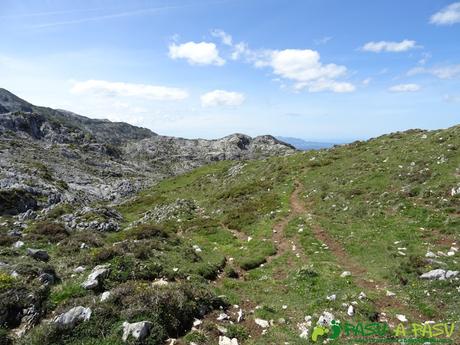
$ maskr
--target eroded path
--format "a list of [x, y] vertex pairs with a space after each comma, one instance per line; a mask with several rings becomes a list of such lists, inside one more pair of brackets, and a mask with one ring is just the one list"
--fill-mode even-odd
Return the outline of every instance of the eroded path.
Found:
[[269, 263], [275, 259], [291, 251], [293, 254], [303, 262], [307, 262], [307, 258], [305, 254], [301, 249], [300, 243], [296, 237], [288, 238], [286, 236], [285, 231], [290, 222], [297, 217], [302, 216], [305, 212], [305, 210], [299, 202], [299, 194], [301, 191], [301, 185], [296, 182], [295, 188], [291, 195], [289, 200], [290, 208], [289, 214], [273, 226], [272, 240], [275, 244], [277, 248], [276, 254], [268, 258], [267, 261]]
[[[420, 321], [424, 319], [424, 315], [402, 301], [396, 295], [390, 296], [387, 295], [388, 288], [386, 282], [368, 277], [368, 273], [366, 268], [351, 257], [346, 251], [343, 245], [334, 238], [318, 224], [314, 223], [311, 228], [316, 239], [327, 245], [329, 249], [343, 270], [351, 272], [354, 283], [367, 292], [371, 291], [377, 294], [378, 297], [372, 301], [375, 305], [380, 313], [389, 311], [401, 313], [409, 317], [414, 321]], [[299, 199], [300, 186], [299, 184], [291, 197], [291, 208], [298, 214], [304, 214], [309, 211], [304, 202]]]

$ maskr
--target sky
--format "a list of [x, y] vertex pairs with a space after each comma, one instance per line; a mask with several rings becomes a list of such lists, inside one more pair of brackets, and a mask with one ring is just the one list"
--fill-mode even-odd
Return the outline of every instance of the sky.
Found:
[[90, 117], [121, 121], [148, 128], [159, 134], [187, 137], [216, 138], [237, 132], [252, 135], [268, 134], [301, 138], [309, 140], [337, 142], [374, 137], [386, 133], [413, 128], [435, 129], [460, 124], [460, 2], [437, 0], [289, 0], [150, 0], [112, 1], [96, 0], [0, 0], [0, 86], [35, 104], [68, 110]]

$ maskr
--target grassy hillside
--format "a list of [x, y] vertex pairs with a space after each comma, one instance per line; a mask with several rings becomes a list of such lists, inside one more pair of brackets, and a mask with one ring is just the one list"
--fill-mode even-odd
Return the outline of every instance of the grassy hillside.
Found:
[[[11, 247], [13, 242], [6, 234], [11, 218], [2, 219], [0, 260], [20, 275], [14, 279], [4, 272], [0, 277], [1, 308], [14, 315], [15, 307], [31, 293], [39, 303], [42, 317], [49, 320], [77, 305], [92, 307], [91, 319], [67, 330], [58, 329], [53, 323], [43, 322], [15, 342], [25, 344], [121, 344], [121, 323], [148, 320], [154, 323], [146, 344], [163, 344], [169, 338], [179, 338], [177, 344], [217, 344], [220, 333], [237, 338], [240, 344], [310, 344], [312, 327], [304, 317], [311, 316], [314, 325], [325, 310], [342, 322], [386, 321], [391, 325], [399, 324], [398, 315], [403, 315], [411, 322], [455, 322], [460, 318], [459, 278], [435, 281], [419, 279], [420, 275], [433, 269], [459, 270], [457, 247], [459, 243], [460, 188], [460, 126], [431, 132], [413, 131], [388, 135], [327, 150], [305, 152], [286, 157], [244, 162], [221, 162], [203, 167], [173, 179], [165, 180], [115, 208], [124, 217], [120, 232], [68, 231], [60, 226], [62, 214], [73, 212], [73, 205], [60, 206], [45, 222], [30, 221], [23, 240], [27, 245], [17, 249]], [[80, 286], [95, 265], [110, 264], [110, 273], [97, 291], [87, 291]], [[51, 257], [47, 263], [40, 263], [25, 255], [27, 247], [46, 249]], [[36, 278], [43, 272], [50, 272], [59, 279], [44, 288]], [[4, 324], [9, 330], [18, 325], [10, 316]], [[271, 325], [265, 329], [256, 323], [256, 319], [268, 320]], [[102, 291], [112, 291], [106, 302], [99, 301]], [[350, 339], [340, 338], [334, 344], [350, 344]], [[83, 274], [72, 271], [78, 266], [87, 267]], [[229, 320], [217, 321], [219, 315], [225, 312]], [[306, 339], [299, 336], [306, 328], [310, 333]], [[201, 319], [201, 323], [192, 330], [194, 319]], [[239, 309], [243, 312], [243, 321], [237, 322]], [[433, 252], [437, 258], [426, 258], [427, 252]], [[341, 277], [346, 270], [350, 275]]]

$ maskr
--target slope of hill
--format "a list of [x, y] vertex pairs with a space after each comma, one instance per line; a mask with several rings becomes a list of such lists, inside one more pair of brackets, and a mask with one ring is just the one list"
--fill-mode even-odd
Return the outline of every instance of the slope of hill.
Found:
[[[309, 344], [317, 320], [328, 327], [332, 319], [342, 322], [387, 322], [390, 328], [385, 338], [398, 337], [393, 332], [399, 323], [410, 329], [410, 322], [455, 322], [460, 316], [459, 294], [460, 158], [460, 126], [430, 132], [418, 130], [390, 134], [364, 142], [357, 142], [327, 150], [303, 152], [288, 156], [241, 162], [220, 161], [160, 182], [113, 208], [103, 203], [81, 205], [62, 202], [47, 214], [30, 214], [26, 217], [1, 216], [0, 322], [5, 329], [0, 337], [12, 337], [19, 344], [123, 344], [122, 335], [137, 327], [145, 332], [142, 342], [148, 344], [227, 344], [233, 338], [233, 344]], [[444, 334], [437, 337], [459, 343], [460, 335], [456, 330], [448, 339]], [[334, 344], [348, 344], [351, 340], [343, 332]], [[358, 334], [356, 342], [365, 343], [369, 339]], [[47, 256], [32, 249], [46, 250]]]
[[239, 133], [215, 140], [192, 140], [161, 136], [147, 129], [137, 127], [124, 123], [115, 123], [105, 120], [94, 120], [66, 111], [35, 106], [0, 88], [0, 112], [7, 112], [0, 115], [0, 201], [0, 214], [15, 214], [23, 212], [30, 208], [36, 210], [51, 207], [61, 201], [91, 202], [96, 200], [117, 201], [163, 178], [179, 174], [213, 161], [232, 160], [259, 159], [274, 155], [282, 155], [294, 153], [294, 148], [269, 136], [264, 136], [253, 138]]

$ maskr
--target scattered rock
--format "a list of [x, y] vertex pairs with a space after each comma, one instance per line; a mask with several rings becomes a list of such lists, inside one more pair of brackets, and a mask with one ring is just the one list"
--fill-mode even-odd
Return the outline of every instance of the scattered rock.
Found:
[[430, 258], [437, 258], [437, 255], [434, 253], [430, 251], [428, 251], [425, 255], [425, 257]]
[[405, 315], [400, 314], [396, 314], [396, 317], [399, 321], [404, 322], [408, 322], [408, 320]]
[[354, 308], [351, 304], [349, 307], [348, 305], [347, 315], [351, 317], [352, 316], [354, 315]]
[[75, 273], [81, 273], [85, 271], [85, 267], [81, 266], [79, 266], [77, 267], [73, 270]]
[[460, 186], [458, 187], [453, 187], [451, 190], [451, 196], [455, 196], [460, 194]]
[[345, 278], [346, 277], [351, 276], [351, 272], [349, 271], [344, 271], [340, 276], [341, 278]]
[[229, 317], [226, 313], [222, 313], [217, 317], [217, 321], [219, 321], [228, 320], [229, 318]]
[[441, 269], [436, 269], [425, 273], [420, 276], [421, 279], [436, 280], [442, 280], [449, 279], [449, 278], [457, 276], [459, 272], [457, 271], [452, 271], [448, 270], [448, 271]]
[[51, 285], [55, 283], [55, 279], [54, 275], [53, 275], [49, 273], [43, 273], [39, 275], [38, 279], [42, 284], [47, 285]]
[[237, 314], [237, 323], [240, 323], [243, 319], [243, 310], [241, 309], [240, 308]]
[[268, 321], [262, 319], [256, 318], [255, 321], [256, 324], [261, 327], [265, 329], [266, 328], [268, 328], [270, 324], [269, 323]]
[[233, 338], [231, 339], [225, 336], [219, 336], [219, 345], [238, 345], [238, 340], [235, 338]]
[[359, 296], [358, 294], [358, 299], [361, 300], [366, 299], [367, 297], [365, 293], [364, 292], [360, 292]]
[[85, 282], [82, 283], [82, 287], [86, 289], [96, 289], [101, 283], [104, 278], [108, 275], [110, 271], [108, 267], [108, 265], [97, 265], [92, 271], [85, 281]]
[[169, 284], [170, 283], [166, 280], [162, 278], [157, 280], [156, 279], [153, 283], [152, 281], [152, 286], [165, 286]]
[[325, 311], [323, 313], [318, 320], [317, 325], [326, 326], [330, 326], [335, 318], [333, 314], [329, 312]]
[[131, 335], [134, 339], [141, 341], [148, 337], [150, 333], [151, 328], [153, 325], [151, 322], [147, 321], [142, 321], [140, 322], [132, 323], [124, 322], [122, 326], [123, 328], [123, 334], [122, 339], [125, 343]]
[[110, 291], [107, 291], [103, 292], [100, 298], [100, 302], [104, 302], [108, 300], [110, 298], [111, 294], [111, 292]]
[[20, 241], [15, 241], [17, 242], [13, 243], [13, 248], [19, 249], [20, 248], [24, 246], [24, 242], [19, 240]]
[[309, 337], [309, 330], [312, 325], [311, 318], [312, 320], [311, 316], [306, 316], [304, 320], [306, 321], [304, 322], [302, 322], [297, 325], [300, 332], [299, 337], [304, 339], [308, 339]]
[[37, 213], [31, 209], [30, 209], [25, 212], [21, 214], [18, 215], [18, 220], [21, 222], [23, 222], [27, 220], [31, 220], [36, 218], [37, 217]]
[[331, 295], [326, 297], [327, 300], [330, 301], [335, 301], [337, 296], [335, 295], [337, 294], [333, 294]]
[[47, 252], [45, 250], [28, 248], [27, 251], [27, 255], [37, 260], [44, 261], [46, 261], [45, 262], [49, 260], [49, 256]]
[[77, 306], [62, 314], [55, 318], [54, 321], [59, 327], [66, 328], [71, 328], [76, 327], [77, 323], [86, 321], [90, 319], [92, 312], [90, 308], [86, 308], [82, 306]]

